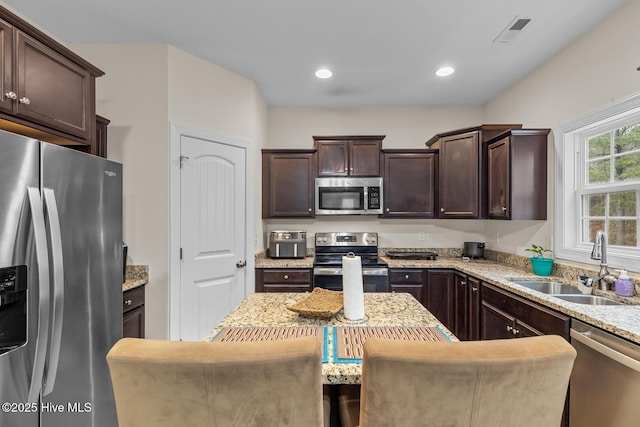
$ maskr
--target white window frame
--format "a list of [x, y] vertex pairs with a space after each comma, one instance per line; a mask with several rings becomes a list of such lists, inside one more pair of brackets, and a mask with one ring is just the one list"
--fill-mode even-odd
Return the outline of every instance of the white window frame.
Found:
[[[587, 189], [581, 185], [585, 178], [579, 174], [585, 162], [584, 142], [585, 138], [603, 133], [610, 129], [626, 124], [632, 121], [640, 122], [640, 92], [627, 98], [587, 114], [581, 117], [561, 125], [555, 134], [556, 170], [555, 225], [555, 237], [556, 247], [554, 251], [557, 258], [597, 265], [601, 262], [590, 259], [592, 244], [581, 243], [582, 224], [580, 206], [580, 190], [582, 194], [609, 191], [610, 183], [599, 186], [591, 185]], [[608, 245], [607, 262], [610, 272], [620, 267], [636, 272], [640, 271], [640, 248], [613, 247]], [[618, 191], [640, 189], [640, 183], [621, 183]]]

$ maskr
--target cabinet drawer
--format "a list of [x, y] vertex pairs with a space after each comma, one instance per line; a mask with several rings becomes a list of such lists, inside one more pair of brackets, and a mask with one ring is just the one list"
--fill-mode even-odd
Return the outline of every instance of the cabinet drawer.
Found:
[[420, 285], [424, 283], [424, 270], [420, 269], [400, 269], [396, 270], [389, 270], [389, 279], [390, 283], [395, 284], [418, 284]]
[[488, 303], [502, 310], [509, 315], [514, 317], [519, 323], [525, 323], [530, 327], [543, 334], [556, 334], [568, 339], [569, 335], [569, 317], [532, 302], [527, 301], [518, 296], [511, 294], [487, 284], [483, 283], [482, 286], [481, 296], [483, 303]]
[[144, 287], [140, 287], [125, 291], [123, 294], [123, 312], [129, 311], [144, 304], [145, 296]]
[[311, 284], [311, 271], [306, 269], [302, 270], [291, 270], [273, 269], [263, 270], [263, 283], [266, 284], [270, 283], [275, 284], [275, 283], [280, 284], [292, 283], [301, 284]]

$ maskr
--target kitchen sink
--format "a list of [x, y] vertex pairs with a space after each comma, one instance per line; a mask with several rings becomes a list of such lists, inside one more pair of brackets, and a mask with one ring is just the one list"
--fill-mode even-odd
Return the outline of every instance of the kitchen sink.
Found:
[[512, 282], [532, 290], [547, 294], [578, 294], [578, 296], [582, 295], [578, 288], [570, 285], [557, 282], [547, 281], [514, 281]]
[[554, 297], [565, 301], [570, 302], [589, 305], [625, 305], [620, 302], [603, 297], [590, 295], [579, 294], [581, 295], [553, 295]]

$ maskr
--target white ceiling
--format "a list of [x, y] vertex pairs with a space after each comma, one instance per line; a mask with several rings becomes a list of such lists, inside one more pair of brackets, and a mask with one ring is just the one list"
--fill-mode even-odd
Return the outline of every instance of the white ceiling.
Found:
[[[1, 0], [10, 8], [66, 44], [121, 43], [154, 43], [170, 44], [254, 80], [269, 104], [287, 106], [441, 105], [481, 104], [489, 100], [547, 60], [628, 0], [327, 0], [313, 2], [306, 0]], [[531, 21], [510, 44], [491, 43], [516, 16], [531, 17]], [[453, 65], [457, 72], [446, 78], [435, 78], [434, 71], [443, 64]], [[335, 77], [327, 80], [318, 80], [313, 73], [320, 66], [332, 68]]]

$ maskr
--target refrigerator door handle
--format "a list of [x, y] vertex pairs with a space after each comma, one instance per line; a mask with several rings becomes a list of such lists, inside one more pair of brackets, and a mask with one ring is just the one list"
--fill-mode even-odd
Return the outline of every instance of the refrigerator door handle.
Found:
[[49, 262], [47, 250], [47, 242], [44, 218], [44, 211], [39, 189], [32, 187], [28, 187], [27, 192], [31, 213], [35, 245], [36, 258], [38, 267], [39, 295], [39, 302], [38, 300], [39, 312], [37, 315], [37, 335], [35, 347], [35, 354], [31, 382], [27, 399], [29, 403], [37, 403], [42, 385], [46, 355], [46, 351], [48, 346], [50, 289], [49, 284]]
[[53, 391], [57, 372], [61, 345], [64, 299], [64, 268], [59, 215], [55, 195], [53, 190], [45, 187], [43, 191], [45, 206], [45, 211], [47, 215], [47, 223], [50, 235], [50, 253], [52, 266], [53, 288], [52, 301], [53, 299], [51, 319], [52, 319], [50, 351], [47, 360], [46, 371], [44, 379], [43, 397], [49, 394]]

